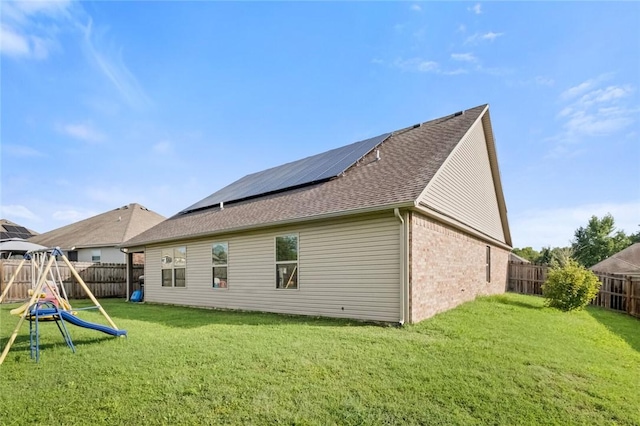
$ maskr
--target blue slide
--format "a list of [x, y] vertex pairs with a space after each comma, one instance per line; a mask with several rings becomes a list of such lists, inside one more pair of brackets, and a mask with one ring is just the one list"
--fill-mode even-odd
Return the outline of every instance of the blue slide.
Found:
[[60, 311], [59, 314], [63, 320], [80, 327], [96, 330], [113, 336], [118, 336], [127, 335], [127, 330], [119, 330], [99, 324], [89, 322], [82, 320], [68, 312], [64, 311]]

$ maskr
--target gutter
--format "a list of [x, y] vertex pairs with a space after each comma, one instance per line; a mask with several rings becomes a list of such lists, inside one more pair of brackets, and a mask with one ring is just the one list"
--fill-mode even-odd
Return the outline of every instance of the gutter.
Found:
[[399, 325], [403, 326], [406, 320], [407, 302], [408, 275], [406, 271], [408, 262], [408, 249], [407, 251], [408, 242], [407, 233], [405, 228], [406, 222], [400, 213], [398, 208], [394, 208], [394, 215], [400, 220], [400, 314]]
[[137, 248], [169, 242], [183, 241], [188, 240], [211, 237], [216, 235], [229, 234], [241, 232], [296, 224], [361, 214], [374, 213], [382, 212], [391, 209], [415, 207], [414, 201], [409, 201], [363, 208], [339, 211], [291, 219], [287, 219], [273, 222], [247, 225], [232, 228], [201, 232], [192, 234], [161, 238], [160, 239], [129, 243], [127, 241], [116, 246], [120, 248], [128, 248], [133, 247]]

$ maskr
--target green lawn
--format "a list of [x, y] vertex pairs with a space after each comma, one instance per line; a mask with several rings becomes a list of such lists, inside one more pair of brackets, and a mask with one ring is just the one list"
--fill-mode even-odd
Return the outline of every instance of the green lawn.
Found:
[[[118, 300], [103, 300], [103, 305], [120, 327], [128, 330], [129, 338], [113, 338], [93, 331], [69, 326], [78, 352], [72, 355], [52, 322], [43, 326], [41, 361], [37, 364], [29, 358], [27, 322], [0, 371], [0, 424], [236, 424], [591, 424], [640, 424], [640, 320], [595, 308], [569, 315], [543, 307], [541, 298], [509, 294], [480, 299], [416, 325], [399, 328], [336, 320], [194, 309], [144, 304], [128, 304]], [[7, 312], [14, 305], [3, 305], [0, 314], [0, 334], [3, 346], [18, 320]], [[82, 311], [79, 316], [92, 321], [103, 320], [96, 311]]]

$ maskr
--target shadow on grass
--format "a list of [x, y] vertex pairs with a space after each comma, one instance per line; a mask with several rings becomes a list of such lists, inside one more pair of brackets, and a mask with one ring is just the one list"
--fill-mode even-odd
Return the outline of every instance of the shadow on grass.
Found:
[[599, 307], [589, 306], [586, 310], [589, 314], [601, 324], [605, 326], [608, 330], [615, 334], [624, 340], [635, 350], [640, 352], [640, 320], [624, 313], [611, 311]]
[[139, 304], [129, 303], [121, 300], [102, 300], [101, 305], [114, 320], [120, 319], [142, 321], [149, 322], [176, 328], [196, 328], [216, 324], [246, 326], [275, 326], [300, 325], [337, 327], [344, 326], [352, 327], [365, 326], [389, 326], [386, 324], [345, 319], [258, 312], [200, 308], [147, 303]]
[[[105, 335], [104, 337], [99, 336], [90, 338], [76, 339], [71, 339], [75, 347], [92, 344], [98, 344], [116, 337], [110, 337]], [[30, 339], [28, 335], [18, 335], [12, 346], [10, 351], [18, 350], [16, 351], [25, 350], [29, 351]], [[59, 336], [59, 341], [49, 341], [46, 343], [40, 343], [39, 347], [42, 351], [48, 349], [55, 347], [66, 347], [67, 345], [62, 336]], [[3, 347], [7, 342], [3, 339], [2, 343]]]
[[497, 296], [491, 296], [491, 299], [502, 304], [514, 306], [523, 308], [528, 309], [536, 310], [540, 310], [544, 307], [537, 303], [531, 303], [527, 301], [523, 300], [515, 300], [511, 297], [506, 295], [499, 295]]

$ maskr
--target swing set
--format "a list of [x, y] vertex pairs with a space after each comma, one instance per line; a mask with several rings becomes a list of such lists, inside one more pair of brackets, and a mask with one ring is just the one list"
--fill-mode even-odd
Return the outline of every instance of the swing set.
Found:
[[[0, 355], [0, 364], [3, 363], [25, 320], [29, 320], [30, 328], [30, 348], [31, 358], [39, 362], [40, 342], [40, 322], [44, 320], [55, 322], [69, 348], [75, 353], [75, 347], [65, 324], [69, 324], [102, 332], [114, 336], [127, 336], [126, 330], [120, 330], [102, 307], [89, 288], [59, 247], [32, 251], [27, 252], [11, 277], [0, 297], [0, 304], [4, 300], [23, 266], [30, 260], [32, 283], [31, 281], [30, 299], [21, 306], [12, 310], [11, 314], [20, 316], [19, 321]], [[94, 305], [86, 308], [78, 308], [72, 309], [60, 272], [58, 264], [58, 257], [62, 260], [85, 293]], [[88, 322], [77, 317], [78, 310], [98, 309], [108, 322], [109, 326]]]

